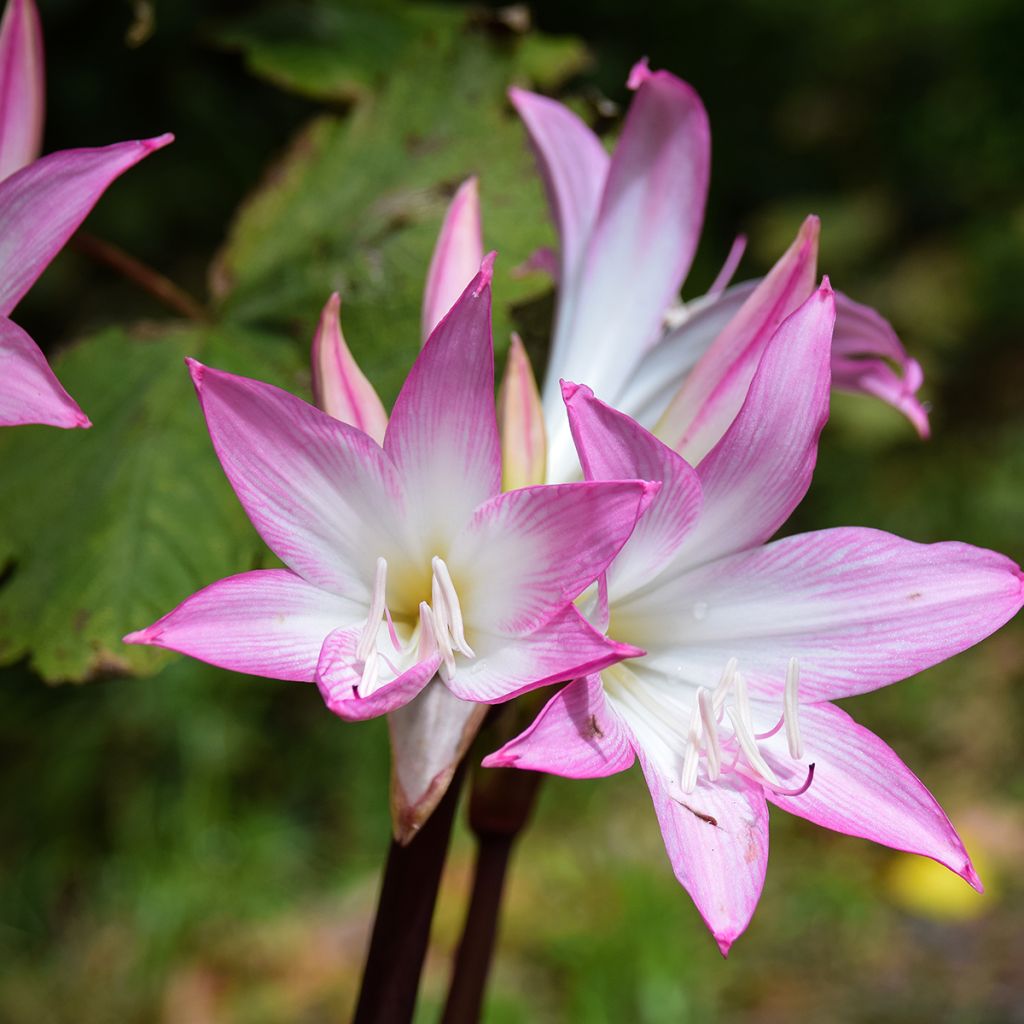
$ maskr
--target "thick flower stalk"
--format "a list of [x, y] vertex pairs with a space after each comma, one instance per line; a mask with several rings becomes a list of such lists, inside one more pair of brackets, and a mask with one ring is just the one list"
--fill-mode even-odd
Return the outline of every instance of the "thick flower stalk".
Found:
[[65, 150], [37, 159], [41, 137], [43, 113], [43, 61], [38, 16], [32, 0], [10, 0], [0, 24], [0, 308], [0, 426], [40, 423], [66, 428], [90, 426], [88, 418], [59, 383], [35, 342], [8, 316], [75, 231], [113, 180], [148, 154], [172, 141], [171, 134], [94, 149]]
[[738, 413], [695, 468], [630, 418], [598, 400], [586, 386], [563, 385], [572, 431], [587, 480], [636, 476], [663, 481], [661, 490], [587, 605], [592, 618], [619, 642], [643, 648], [647, 654], [575, 680], [555, 695], [529, 729], [483, 762], [581, 778], [611, 775], [640, 760], [676, 876], [691, 895], [724, 953], [747, 926], [762, 888], [768, 858], [768, 802], [827, 828], [934, 858], [981, 888], [968, 856], [953, 827], [929, 792], [888, 746], [831, 703], [906, 678], [959, 652], [990, 634], [1020, 609], [1024, 590], [1019, 567], [1001, 555], [959, 543], [917, 544], [875, 530], [843, 527], [768, 542], [806, 493], [814, 467], [819, 433], [827, 419], [836, 299], [826, 283], [775, 331], [752, 375]]
[[[742, 253], [742, 240], [734, 247], [720, 276], [705, 296], [680, 306], [679, 292], [691, 266], [703, 220], [710, 171], [710, 133], [705, 108], [692, 88], [667, 71], [652, 71], [640, 61], [628, 79], [635, 94], [614, 153], [609, 155], [595, 134], [568, 108], [549, 98], [519, 89], [510, 90], [510, 99], [525, 124], [538, 161], [559, 240], [559, 255], [545, 254], [531, 262], [552, 271], [558, 282], [558, 300], [549, 364], [542, 391], [548, 446], [548, 479], [569, 479], [577, 467], [562, 409], [558, 382], [563, 378], [587, 383], [601, 399], [653, 429], [675, 398], [685, 407], [693, 404], [693, 388], [683, 399], [691, 369], [712, 345], [731, 362], [753, 352], [753, 366], [772, 332], [815, 290], [818, 222], [811, 220], [796, 245], [809, 244], [803, 273], [791, 282], [783, 301], [766, 304], [758, 281], [727, 286]], [[838, 320], [833, 348], [833, 386], [874, 395], [902, 410], [922, 435], [928, 434], [927, 415], [914, 395], [922, 382], [920, 367], [907, 354], [889, 324], [874, 312], [837, 294]], [[680, 439], [665, 433], [664, 439], [674, 447]], [[677, 427], [682, 411], [673, 414]]]
[[[444, 712], [446, 702], [510, 697], [523, 690], [591, 672], [638, 652], [608, 639], [585, 621], [572, 602], [604, 570], [629, 536], [657, 486], [636, 480], [585, 482], [500, 493], [501, 463], [495, 410], [490, 309], [490, 258], [429, 337], [395, 403], [380, 445], [369, 435], [274, 387], [192, 363], [190, 367], [212, 440], [226, 474], [255, 527], [287, 568], [249, 572], [214, 583], [126, 641], [167, 647], [233, 670], [282, 679], [315, 682], [329, 708], [344, 719], [360, 720], [418, 705], [427, 716]], [[396, 831], [403, 836], [408, 822], [396, 822]]]

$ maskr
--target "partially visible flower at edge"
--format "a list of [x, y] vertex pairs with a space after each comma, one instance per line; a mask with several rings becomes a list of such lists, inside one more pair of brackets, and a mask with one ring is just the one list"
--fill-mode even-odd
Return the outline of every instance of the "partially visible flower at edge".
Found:
[[36, 423], [66, 428], [90, 426], [89, 420], [57, 380], [40, 349], [24, 330], [9, 319], [9, 314], [72, 235], [113, 180], [144, 157], [172, 141], [170, 134], [147, 140], [121, 143], [102, 148], [65, 150], [37, 159], [42, 136], [44, 91], [42, 38], [34, 0], [10, 0], [0, 23], [0, 275], [0, 427]]
[[887, 745], [831, 703], [906, 678], [980, 641], [1017, 613], [1024, 601], [1021, 570], [1002, 555], [957, 542], [920, 545], [876, 530], [843, 527], [768, 541], [804, 496], [811, 480], [820, 432], [827, 418], [835, 299], [827, 282], [778, 328], [765, 349], [738, 414], [696, 469], [629, 417], [596, 399], [588, 388], [565, 383], [562, 390], [586, 479], [637, 475], [662, 481], [662, 489], [611, 567], [587, 613], [615, 639], [644, 649], [647, 655], [580, 678], [557, 692], [527, 731], [484, 760], [485, 767], [514, 767], [577, 778], [608, 776], [640, 760], [676, 877], [689, 892], [724, 953], [751, 920], [768, 866], [767, 801], [827, 828], [933, 858], [981, 888], [963, 844], [932, 795]]
[[[163, 646], [233, 670], [282, 679], [316, 682], [329, 708], [345, 719], [360, 720], [392, 712], [392, 735], [409, 725], [394, 713], [418, 705], [426, 718], [447, 713], [451, 699], [489, 702], [599, 668], [640, 652], [608, 640], [585, 621], [572, 601], [606, 569], [660, 485], [634, 480], [577, 483], [500, 492], [501, 462], [495, 410], [490, 298], [491, 256], [479, 273], [429, 336], [395, 403], [380, 446], [372, 437], [274, 387], [191, 363], [191, 370], [217, 455], [248, 516], [287, 569], [249, 572], [213, 583], [151, 626], [125, 637], [126, 642]], [[396, 836], [407, 841], [444, 792], [433, 788], [413, 820], [395, 820]]]

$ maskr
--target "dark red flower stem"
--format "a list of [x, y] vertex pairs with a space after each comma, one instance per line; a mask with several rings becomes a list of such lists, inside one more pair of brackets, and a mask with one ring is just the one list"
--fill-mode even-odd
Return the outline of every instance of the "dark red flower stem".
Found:
[[543, 774], [514, 769], [480, 769], [475, 775], [469, 810], [470, 825], [478, 841], [472, 893], [456, 957], [450, 989], [442, 1020], [443, 1024], [475, 1024], [479, 1021], [491, 962], [495, 945], [505, 879], [513, 844], [528, 822]]
[[406, 1024], [413, 1018], [422, 967], [428, 944], [431, 922], [450, 838], [455, 811], [466, 767], [465, 758], [455, 772], [446, 794], [416, 836], [405, 847], [392, 840], [384, 873], [375, 921], [353, 1024]]

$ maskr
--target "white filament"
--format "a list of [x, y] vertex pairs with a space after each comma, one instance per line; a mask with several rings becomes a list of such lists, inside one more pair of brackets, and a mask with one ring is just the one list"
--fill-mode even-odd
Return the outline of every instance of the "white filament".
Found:
[[784, 710], [783, 714], [789, 751], [791, 758], [800, 759], [803, 755], [803, 750], [799, 725], [798, 703], [799, 669], [799, 663], [795, 657], [791, 657], [788, 664], [784, 696]]
[[356, 651], [356, 659], [360, 662], [367, 662], [371, 652], [376, 649], [377, 635], [380, 624], [384, 617], [386, 605], [387, 560], [379, 556], [376, 563], [375, 578], [366, 622], [359, 640]]

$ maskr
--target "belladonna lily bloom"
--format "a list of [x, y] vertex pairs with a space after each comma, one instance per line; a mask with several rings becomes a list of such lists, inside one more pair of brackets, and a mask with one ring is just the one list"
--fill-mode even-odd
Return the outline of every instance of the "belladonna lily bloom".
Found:
[[0, 314], [0, 426], [38, 423], [67, 428], [90, 426], [88, 419], [59, 383], [33, 339], [7, 317], [89, 213], [110, 183], [142, 158], [172, 141], [172, 135], [98, 148], [61, 151], [36, 160], [41, 137], [43, 113], [43, 58], [38, 16], [32, 0], [10, 0], [0, 24]]
[[[725, 365], [744, 353], [754, 366], [773, 330], [815, 290], [818, 222], [811, 219], [785, 260], [800, 256], [801, 270], [769, 303], [756, 281], [727, 286], [743, 251], [740, 239], [707, 295], [681, 306], [678, 294], [692, 263], [703, 219], [710, 169], [710, 132], [704, 106], [690, 86], [666, 71], [653, 72], [641, 61], [633, 69], [628, 84], [636, 91], [613, 155], [608, 154], [597, 137], [575, 113], [556, 101], [519, 89], [510, 90], [510, 99], [523, 120], [537, 158], [559, 240], [559, 255], [543, 254], [531, 264], [552, 270], [558, 280], [558, 300], [549, 366], [543, 388], [543, 408], [548, 440], [548, 479], [567, 479], [575, 470], [575, 457], [562, 409], [558, 380], [565, 378], [586, 383], [602, 399], [653, 429], [712, 342]], [[875, 312], [837, 294], [837, 323], [833, 348], [833, 385], [878, 396], [902, 411], [923, 436], [928, 432], [927, 416], [914, 395], [922, 381], [920, 367], [907, 354], [889, 324]], [[664, 437], [674, 447], [679, 438]]]
[[[631, 480], [535, 487], [500, 494], [501, 467], [494, 399], [489, 257], [453, 308], [434, 330], [409, 373], [379, 445], [371, 436], [273, 387], [191, 363], [191, 371], [217, 454], [230, 482], [256, 528], [287, 568], [249, 572], [214, 583], [126, 642], [164, 646], [233, 670], [282, 679], [315, 682], [330, 710], [349, 720], [366, 719], [418, 704], [427, 715], [445, 712], [448, 693], [457, 700], [488, 699], [598, 670], [637, 651], [609, 640], [587, 623], [572, 602], [603, 571], [626, 540], [658, 485]], [[408, 822], [395, 822], [400, 837], [409, 838]]]
[[634, 475], [663, 481], [662, 490], [609, 570], [593, 604], [593, 616], [617, 641], [646, 649], [646, 655], [580, 678], [556, 693], [529, 729], [483, 762], [582, 778], [611, 775], [640, 760], [676, 877], [691, 895], [724, 953], [747, 925], [760, 895], [768, 858], [768, 802], [827, 828], [934, 858], [980, 889], [980, 882], [954, 829], [930, 793], [887, 745], [831, 703], [910, 676], [978, 642], [1015, 614], [1022, 604], [1022, 573], [1002, 555], [960, 543], [916, 544], [876, 530], [843, 527], [768, 542], [810, 486], [819, 434], [827, 417], [835, 301], [827, 282], [780, 326], [768, 343], [735, 419], [695, 469], [633, 420], [596, 399], [588, 388], [563, 385], [572, 429], [587, 480]]

